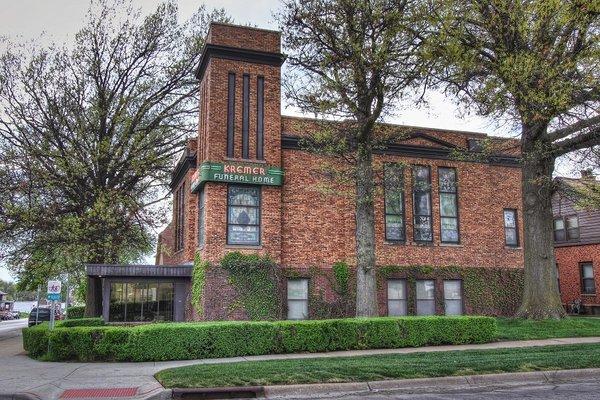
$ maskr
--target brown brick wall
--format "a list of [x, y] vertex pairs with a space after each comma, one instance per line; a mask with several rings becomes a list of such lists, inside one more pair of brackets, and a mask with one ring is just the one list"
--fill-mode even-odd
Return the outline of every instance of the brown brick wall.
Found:
[[[581, 299], [584, 306], [595, 306], [600, 307], [600, 244], [593, 244], [591, 245], [586, 245], [562, 247], [555, 248], [555, 255], [559, 273], [561, 297], [563, 304], [568, 305], [574, 300]], [[582, 294], [581, 272], [580, 263], [589, 262], [593, 263], [596, 291], [596, 295]]]
[[207, 43], [224, 46], [234, 47], [273, 53], [280, 53], [280, 33], [275, 31], [257, 28], [237, 26], [233, 25], [216, 23], [211, 23], [207, 38]]

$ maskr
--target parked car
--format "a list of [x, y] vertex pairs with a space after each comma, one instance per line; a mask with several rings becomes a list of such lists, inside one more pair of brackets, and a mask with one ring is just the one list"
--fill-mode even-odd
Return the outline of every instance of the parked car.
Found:
[[36, 325], [36, 313], [37, 315], [37, 322], [38, 324], [45, 321], [50, 321], [50, 308], [46, 307], [39, 307], [39, 309], [35, 307], [31, 310], [31, 311], [29, 315], [28, 322], [28, 326], [30, 327]]
[[13, 309], [14, 303], [15, 302], [4, 300], [0, 302], [0, 320], [10, 320], [14, 319]]

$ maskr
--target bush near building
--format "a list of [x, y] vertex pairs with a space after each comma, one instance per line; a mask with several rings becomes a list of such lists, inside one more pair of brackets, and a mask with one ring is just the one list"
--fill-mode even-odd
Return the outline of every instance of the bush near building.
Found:
[[418, 317], [342, 319], [332, 320], [191, 323], [176, 323], [152, 324], [132, 327], [122, 326], [103, 326], [95, 319], [87, 326], [67, 326], [60, 324], [50, 332], [45, 324], [23, 330], [24, 346], [30, 356], [50, 361], [74, 360], [83, 361], [156, 361], [229, 357], [284, 353], [317, 352], [364, 349], [415, 347], [430, 345], [484, 343], [496, 340], [498, 333], [495, 319], [487, 317], [463, 316], [459, 317]]
[[84, 316], [85, 306], [70, 306], [69, 308], [68, 306], [66, 318], [69, 319], [77, 319], [84, 318]]

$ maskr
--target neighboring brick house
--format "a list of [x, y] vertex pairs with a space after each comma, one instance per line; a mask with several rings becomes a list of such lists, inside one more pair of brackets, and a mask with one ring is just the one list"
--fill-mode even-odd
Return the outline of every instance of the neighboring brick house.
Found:
[[[328, 122], [281, 115], [281, 67], [286, 57], [280, 53], [280, 32], [212, 23], [197, 74], [200, 86], [200, 114], [197, 138], [190, 140], [174, 171], [171, 184], [173, 195], [173, 220], [158, 239], [157, 264], [190, 265], [196, 254], [216, 267], [228, 252], [269, 255], [282, 273], [277, 285], [281, 290], [281, 318], [319, 318], [333, 315], [320, 313], [313, 306], [317, 294], [328, 304], [340, 299], [331, 284], [332, 265], [343, 261], [352, 268], [355, 258], [355, 231], [353, 187], [330, 181], [324, 168], [344, 168], [344, 164], [306, 150], [301, 139]], [[523, 263], [521, 173], [517, 141], [490, 137], [480, 133], [379, 124], [377, 132], [400, 132], [402, 137], [375, 154], [374, 163], [382, 182], [375, 198], [376, 260], [378, 268], [379, 307], [381, 315], [463, 313], [508, 314], [519, 304]], [[203, 275], [202, 315], [191, 310], [188, 284], [186, 319], [244, 319], [250, 316], [239, 304], [243, 301], [224, 270], [212, 267]], [[103, 312], [124, 301], [133, 288], [122, 288], [115, 279], [115, 289], [103, 289]], [[482, 155], [483, 143], [491, 143], [492, 157]], [[96, 269], [90, 276], [97, 279], [104, 270]], [[342, 315], [352, 314], [352, 304]]]
[[577, 206], [577, 193], [575, 189], [582, 184], [582, 180], [595, 178], [584, 170], [581, 179], [557, 178], [559, 188], [553, 197], [554, 233], [556, 262], [559, 274], [559, 284], [562, 300], [567, 310], [571, 312], [571, 304], [575, 301], [580, 300], [583, 306], [583, 311], [589, 313], [600, 314], [600, 210], [588, 210]]

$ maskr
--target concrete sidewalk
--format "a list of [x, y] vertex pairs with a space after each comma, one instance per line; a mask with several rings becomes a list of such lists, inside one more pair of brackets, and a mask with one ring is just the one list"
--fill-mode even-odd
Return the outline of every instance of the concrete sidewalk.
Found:
[[[159, 362], [121, 363], [40, 362], [27, 357], [22, 348], [21, 336], [0, 340], [0, 364], [3, 368], [3, 373], [0, 377], [0, 393], [10, 394], [21, 393], [37, 399], [57, 399], [68, 389], [109, 388], [137, 388], [138, 395], [134, 397], [122, 397], [131, 399], [142, 398], [162, 398], [161, 396], [168, 395], [153, 377], [155, 373], [163, 369], [196, 364], [207, 364], [267, 360], [338, 357], [389, 354], [401, 354], [467, 350], [515, 348], [590, 343], [600, 343], [600, 337], [555, 339], [490, 343], [486, 344], [447, 346], [435, 346], [416, 348], [388, 349], [332, 352], [326, 353], [285, 354], [241, 357], [222, 359], [211, 359]], [[4, 397], [0, 394], [0, 399], [13, 397]]]

